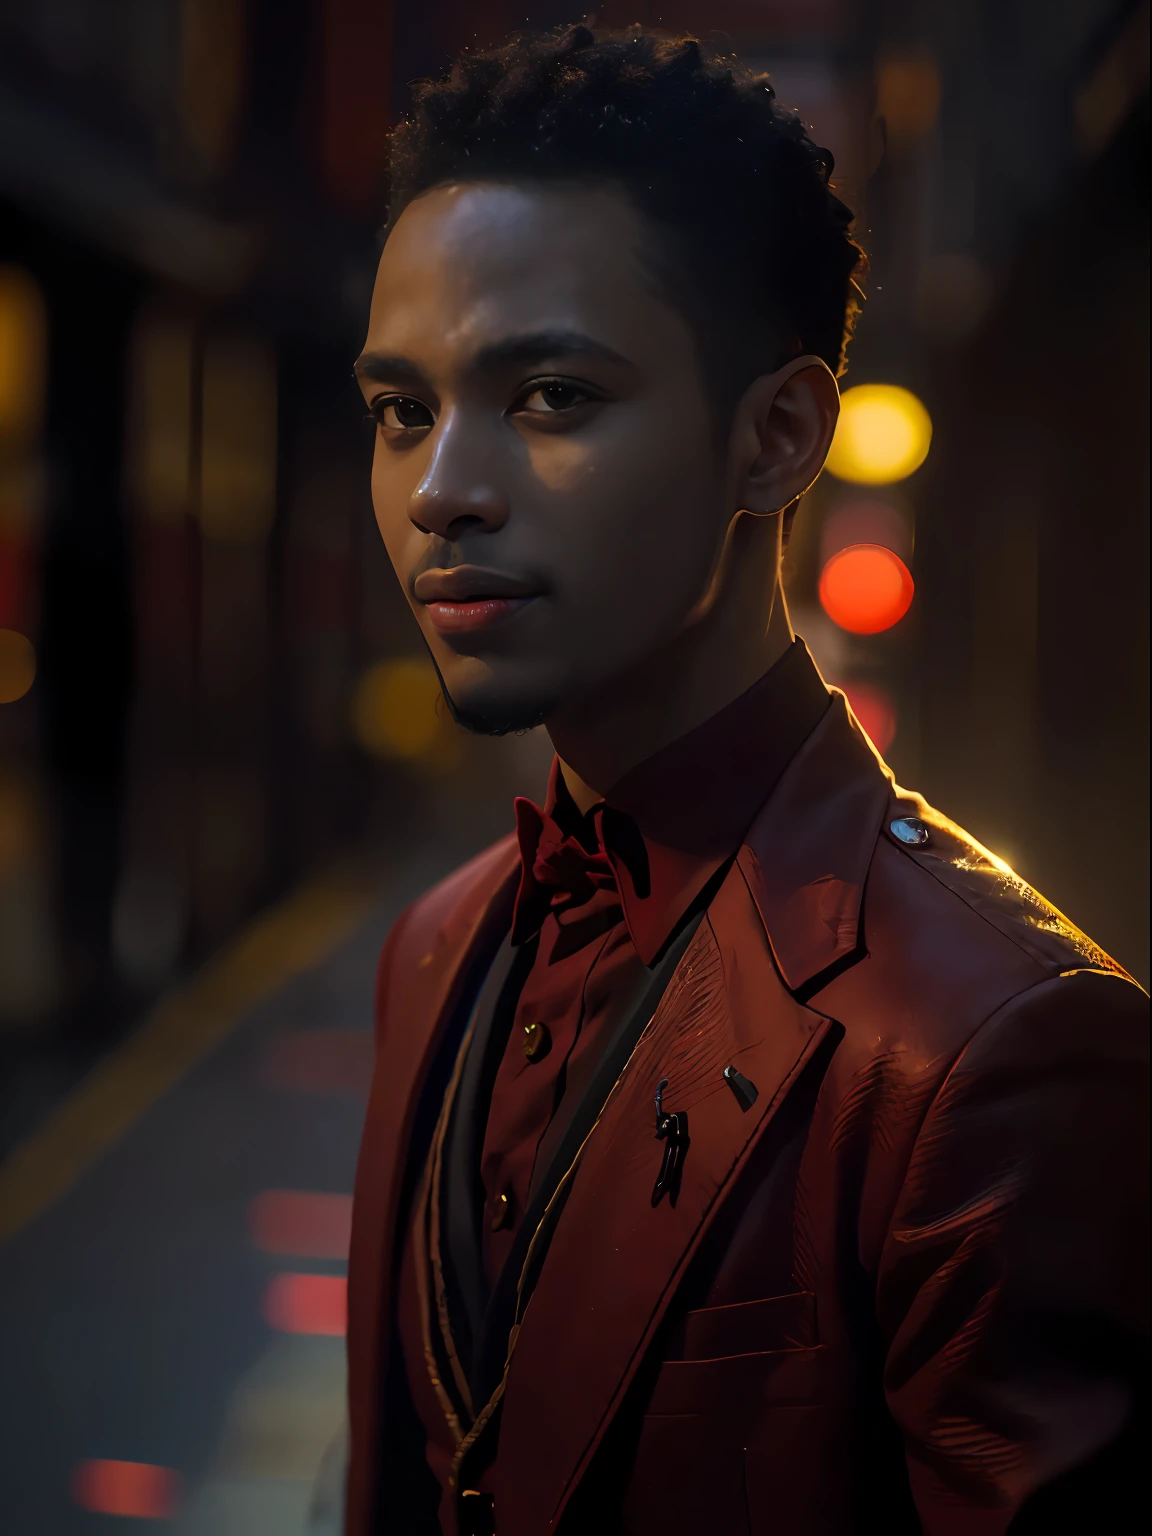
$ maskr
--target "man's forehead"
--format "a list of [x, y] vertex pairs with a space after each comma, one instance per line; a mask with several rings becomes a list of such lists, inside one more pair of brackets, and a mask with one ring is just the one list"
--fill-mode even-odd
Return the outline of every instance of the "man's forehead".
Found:
[[372, 302], [372, 331], [425, 331], [432, 318], [442, 333], [463, 328], [472, 339], [493, 340], [512, 331], [586, 327], [598, 312], [603, 325], [644, 299], [642, 275], [633, 253], [639, 237], [635, 216], [619, 199], [597, 188], [531, 188], [481, 185], [436, 189], [413, 202], [401, 215], [382, 254]]
[[640, 218], [621, 192], [602, 184], [570, 183], [483, 183], [440, 186], [414, 199], [401, 214], [390, 235], [381, 263], [382, 270], [426, 261], [433, 252], [441, 262], [467, 258], [507, 262], [528, 261], [542, 248], [560, 257], [594, 247], [626, 264], [641, 236]]

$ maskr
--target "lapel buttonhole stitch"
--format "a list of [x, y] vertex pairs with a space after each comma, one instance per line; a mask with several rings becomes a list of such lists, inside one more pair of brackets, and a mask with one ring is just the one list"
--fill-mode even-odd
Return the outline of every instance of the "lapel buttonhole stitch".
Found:
[[724, 1081], [729, 1085], [740, 1106], [742, 1112], [747, 1112], [754, 1104], [758, 1096], [758, 1090], [752, 1082], [737, 1070], [736, 1066], [730, 1065], [723, 1070]]

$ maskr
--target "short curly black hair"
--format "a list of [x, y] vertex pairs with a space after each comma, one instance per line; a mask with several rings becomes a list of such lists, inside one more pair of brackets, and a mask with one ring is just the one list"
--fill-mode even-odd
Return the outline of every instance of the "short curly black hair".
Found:
[[693, 326], [705, 374], [728, 410], [754, 377], [801, 353], [818, 355], [840, 376], [858, 309], [863, 252], [850, 233], [852, 212], [832, 191], [833, 156], [811, 142], [797, 113], [781, 107], [768, 76], [743, 67], [731, 56], [707, 55], [696, 37], [578, 25], [539, 35], [516, 35], [498, 47], [462, 53], [442, 79], [417, 83], [412, 112], [391, 134], [387, 234], [410, 201], [437, 186], [482, 180], [615, 183], [655, 231], [641, 255], [658, 288]]

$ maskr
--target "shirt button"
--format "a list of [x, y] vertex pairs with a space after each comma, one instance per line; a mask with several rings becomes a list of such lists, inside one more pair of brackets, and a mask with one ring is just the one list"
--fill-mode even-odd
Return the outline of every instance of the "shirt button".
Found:
[[500, 1231], [509, 1224], [512, 1212], [510, 1199], [508, 1193], [501, 1193], [494, 1203], [494, 1212], [491, 1218], [490, 1225], [493, 1232]]
[[525, 1039], [523, 1045], [524, 1055], [529, 1063], [535, 1063], [543, 1059], [550, 1051], [552, 1042], [550, 1031], [545, 1023], [538, 1021], [524, 1026]]

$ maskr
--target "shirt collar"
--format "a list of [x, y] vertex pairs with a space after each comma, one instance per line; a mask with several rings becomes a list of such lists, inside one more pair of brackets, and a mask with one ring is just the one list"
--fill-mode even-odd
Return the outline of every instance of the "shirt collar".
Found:
[[632, 942], [645, 965], [653, 964], [686, 910], [721, 866], [738, 850], [743, 836], [793, 756], [827, 710], [831, 698], [802, 640], [796, 640], [780, 660], [742, 695], [707, 720], [630, 771], [583, 817], [566, 789], [557, 759], [553, 763], [543, 810], [523, 798], [515, 802], [523, 868], [513, 921], [512, 941], [519, 944], [539, 930], [552, 896], [538, 885], [531, 871], [541, 836], [560, 834], [603, 852], [612, 868]]

